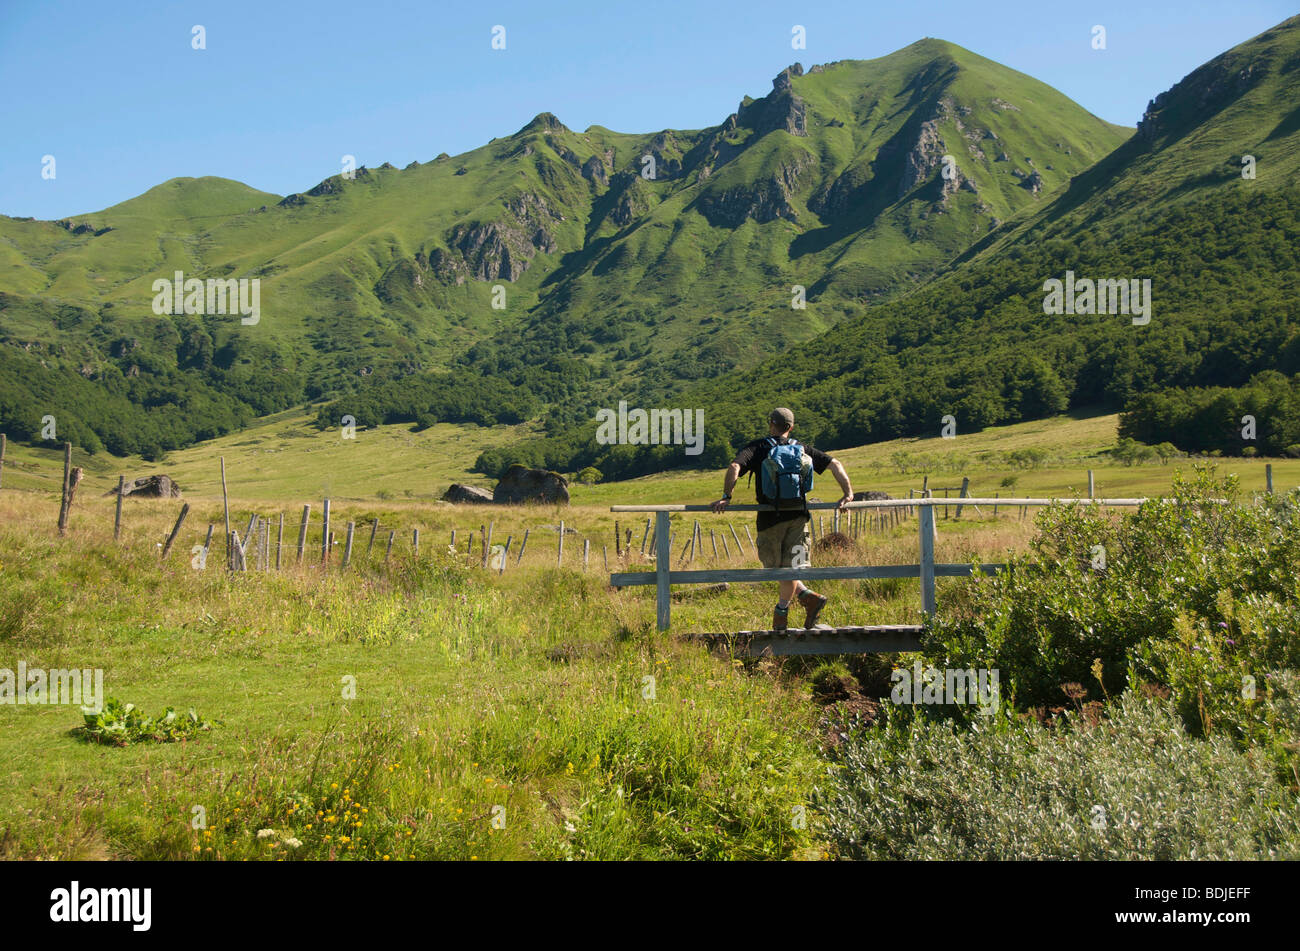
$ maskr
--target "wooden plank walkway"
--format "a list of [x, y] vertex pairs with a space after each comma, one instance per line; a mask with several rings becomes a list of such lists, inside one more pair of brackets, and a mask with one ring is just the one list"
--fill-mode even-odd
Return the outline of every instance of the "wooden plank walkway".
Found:
[[920, 625], [874, 625], [842, 627], [789, 628], [785, 631], [746, 631], [729, 633], [684, 634], [681, 640], [705, 643], [712, 648], [725, 649], [742, 656], [781, 655], [826, 655], [916, 651], [920, 650], [920, 636], [924, 628]]

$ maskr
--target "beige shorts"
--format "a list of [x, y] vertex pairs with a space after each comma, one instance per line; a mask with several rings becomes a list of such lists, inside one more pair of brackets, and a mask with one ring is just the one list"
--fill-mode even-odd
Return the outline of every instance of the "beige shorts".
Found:
[[794, 550], [795, 546], [803, 546], [803, 555], [807, 560], [807, 564], [811, 565], [811, 540], [808, 519], [798, 518], [780, 522], [770, 528], [757, 532], [757, 548], [761, 564], [766, 568], [793, 567]]

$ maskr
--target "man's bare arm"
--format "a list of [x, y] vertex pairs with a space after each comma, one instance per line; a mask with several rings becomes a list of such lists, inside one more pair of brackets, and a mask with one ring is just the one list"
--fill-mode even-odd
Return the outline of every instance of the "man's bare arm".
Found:
[[[740, 464], [732, 463], [724, 473], [724, 485], [723, 496], [730, 497], [740, 474]], [[711, 503], [712, 510], [716, 513], [724, 512], [728, 504], [729, 498], [723, 498]]]
[[853, 492], [848, 475], [842, 464], [836, 459], [832, 459], [829, 468], [833, 476], [842, 490], [843, 496], [839, 503], [839, 507], [842, 511], [849, 501], [853, 501]]

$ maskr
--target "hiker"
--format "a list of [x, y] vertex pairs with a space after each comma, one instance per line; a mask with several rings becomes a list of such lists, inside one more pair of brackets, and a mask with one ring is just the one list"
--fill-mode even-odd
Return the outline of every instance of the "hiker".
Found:
[[[764, 568], [810, 567], [811, 541], [808, 524], [811, 517], [806, 505], [814, 474], [822, 474], [828, 467], [844, 494], [838, 504], [841, 511], [854, 499], [848, 475], [839, 461], [816, 449], [802, 446], [790, 436], [794, 423], [793, 412], [787, 408], [776, 408], [768, 417], [769, 435], [751, 442], [742, 448], [725, 472], [723, 497], [710, 505], [715, 514], [725, 512], [739, 477], [746, 472], [757, 473], [756, 494], [759, 505], [775, 505], [778, 511], [759, 511], [757, 521], [757, 548]], [[786, 630], [790, 602], [793, 596], [806, 609], [804, 628], [814, 627], [829, 598], [813, 591], [797, 580], [779, 581], [779, 599], [774, 611], [772, 630]]]

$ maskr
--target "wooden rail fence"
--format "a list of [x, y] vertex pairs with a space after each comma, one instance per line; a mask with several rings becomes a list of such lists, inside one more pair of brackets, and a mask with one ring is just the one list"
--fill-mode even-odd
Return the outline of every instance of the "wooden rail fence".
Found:
[[[656, 585], [657, 626], [660, 631], [668, 631], [670, 624], [671, 586], [677, 584], [751, 583], [790, 580], [810, 581], [830, 579], [920, 578], [923, 610], [928, 617], [936, 613], [935, 578], [969, 576], [976, 570], [989, 574], [1001, 569], [1002, 564], [941, 564], [934, 561], [935, 508], [952, 505], [991, 505], [995, 503], [1030, 507], [1070, 501], [1107, 506], [1139, 506], [1147, 499], [1081, 499], [1025, 498], [994, 499], [965, 497], [958, 499], [928, 498], [901, 500], [857, 501], [845, 504], [845, 510], [913, 507], [918, 513], [919, 560], [917, 564], [897, 565], [738, 569], [671, 570], [670, 517], [673, 513], [712, 511], [710, 505], [613, 505], [610, 510], [616, 513], [654, 513], [657, 544], [655, 570], [646, 572], [619, 572], [609, 575], [613, 587]], [[727, 511], [773, 511], [773, 507], [756, 505], [729, 505]], [[808, 509], [839, 509], [838, 503], [808, 503]]]

